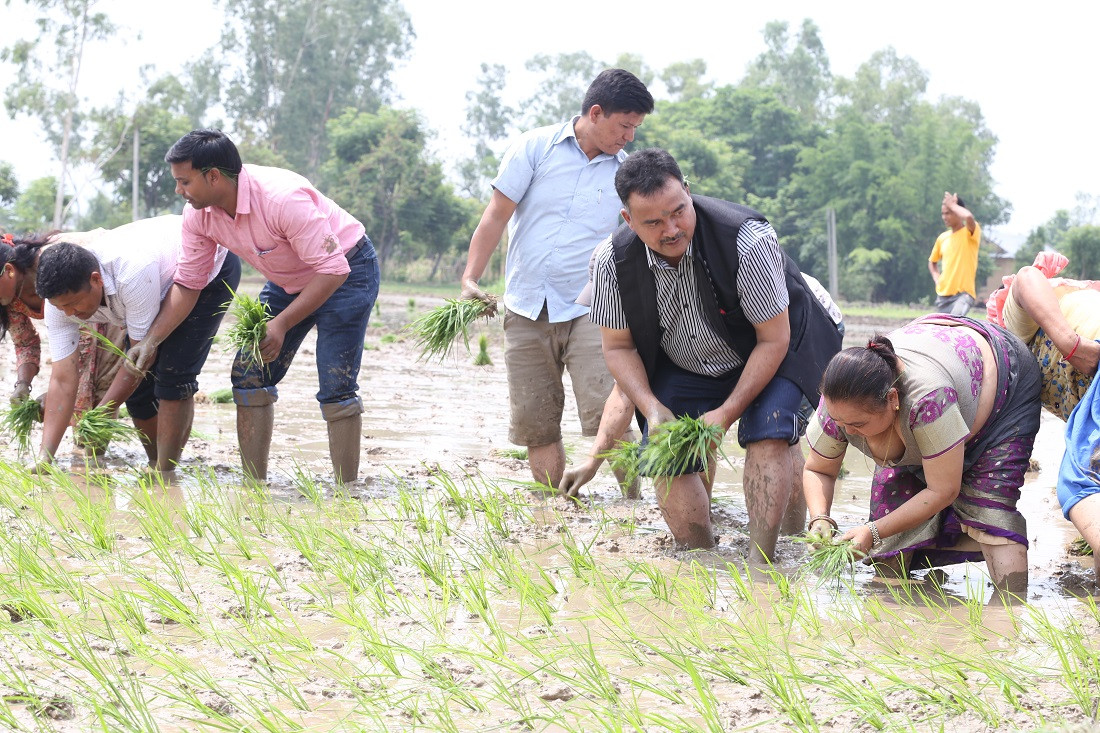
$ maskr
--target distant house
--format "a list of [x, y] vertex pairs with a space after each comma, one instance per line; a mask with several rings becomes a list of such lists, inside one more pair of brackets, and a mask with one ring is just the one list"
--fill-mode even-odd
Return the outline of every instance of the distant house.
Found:
[[985, 251], [991, 258], [993, 267], [991, 275], [983, 282], [977, 285], [976, 290], [979, 302], [977, 306], [983, 306], [990, 293], [1001, 286], [1003, 276], [1013, 274], [1016, 270], [1014, 254], [1008, 252], [996, 242], [983, 236], [980, 248]]

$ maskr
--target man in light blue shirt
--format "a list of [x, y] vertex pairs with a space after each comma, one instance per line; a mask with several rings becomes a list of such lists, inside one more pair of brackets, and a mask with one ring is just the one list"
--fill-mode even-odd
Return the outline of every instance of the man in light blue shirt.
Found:
[[511, 409], [510, 441], [526, 447], [534, 480], [558, 487], [566, 465], [560, 424], [564, 408], [563, 369], [568, 368], [585, 436], [596, 435], [603, 406], [613, 383], [603, 358], [599, 329], [587, 320], [588, 308], [575, 302], [588, 281], [588, 263], [595, 245], [616, 230], [622, 205], [615, 191], [614, 178], [636, 129], [653, 109], [653, 98], [638, 78], [623, 69], [607, 69], [597, 76], [588, 89], [579, 115], [568, 122], [527, 131], [511, 144], [502, 161], [489, 203], [471, 239], [466, 268], [462, 276], [462, 298], [491, 299], [477, 285], [507, 226], [509, 234], [504, 300], [506, 353]]

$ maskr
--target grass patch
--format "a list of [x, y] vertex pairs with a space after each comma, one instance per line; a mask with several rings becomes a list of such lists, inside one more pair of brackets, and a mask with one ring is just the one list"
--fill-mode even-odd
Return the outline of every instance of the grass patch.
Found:
[[1078, 537], [1069, 544], [1068, 553], [1075, 556], [1091, 556], [1094, 554], [1093, 549], [1083, 537]]
[[477, 366], [482, 366], [491, 365], [492, 363], [491, 359], [488, 353], [488, 339], [487, 335], [483, 334], [479, 337], [479, 351], [474, 359], [473, 364]]
[[222, 388], [211, 392], [208, 394], [208, 398], [211, 403], [218, 404], [227, 404], [233, 402], [233, 392], [231, 388]]

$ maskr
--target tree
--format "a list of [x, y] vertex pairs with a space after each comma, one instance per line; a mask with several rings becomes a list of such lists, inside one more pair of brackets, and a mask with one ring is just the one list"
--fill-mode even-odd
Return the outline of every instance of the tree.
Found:
[[459, 164], [459, 176], [462, 188], [468, 196], [478, 199], [484, 198], [488, 181], [494, 174], [499, 165], [499, 160], [492, 150], [491, 144], [506, 137], [510, 130], [510, 120], [515, 116], [515, 110], [502, 102], [501, 93], [505, 85], [506, 71], [503, 65], [490, 65], [482, 63], [481, 74], [478, 78], [479, 90], [466, 92], [467, 108], [466, 121], [462, 128], [463, 132], [474, 141], [474, 156]]
[[709, 96], [713, 91], [714, 83], [702, 81], [706, 71], [706, 62], [702, 59], [695, 59], [691, 61], [673, 63], [666, 67], [660, 74], [660, 78], [673, 101], [684, 102]]
[[16, 200], [12, 208], [10, 220], [8, 227], [11, 231], [24, 233], [52, 231], [57, 228], [52, 226], [52, 214], [57, 193], [57, 180], [53, 177], [43, 177], [32, 181]]
[[0, 205], [5, 205], [14, 203], [19, 194], [19, 188], [18, 181], [15, 174], [14, 166], [8, 162], [0, 161]]
[[312, 179], [326, 155], [328, 120], [348, 107], [373, 112], [388, 100], [391, 89], [390, 76], [394, 63], [407, 55], [413, 33], [408, 16], [398, 0], [286, 0], [277, 3], [266, 0], [226, 0], [226, 10], [237, 22], [223, 34], [221, 49], [243, 48], [243, 64], [230, 84], [225, 102], [245, 140], [262, 141], [287, 158], [293, 167]]
[[522, 102], [521, 108], [527, 111], [527, 127], [537, 127], [565, 121], [578, 114], [586, 91], [592, 80], [606, 66], [586, 52], [561, 53], [554, 57], [543, 54], [534, 56], [524, 64], [528, 71], [543, 74], [543, 78], [531, 95]]
[[1063, 274], [1069, 277], [1088, 280], [1100, 278], [1100, 226], [1092, 225], [1081, 225], [1069, 229], [1065, 234], [1064, 241], [1066, 250], [1065, 254], [1069, 258], [1070, 262]]
[[767, 24], [763, 32], [766, 50], [752, 62], [742, 84], [746, 86], [775, 88], [785, 105], [798, 111], [805, 121], [816, 122], [827, 115], [826, 105], [831, 95], [832, 77], [828, 59], [816, 25], [811, 19], [805, 19], [795, 40], [789, 36], [789, 24], [784, 21], [774, 21]]
[[440, 164], [425, 157], [425, 138], [419, 118], [414, 113], [384, 107], [376, 114], [349, 109], [329, 123], [331, 156], [321, 171], [326, 190], [331, 197], [364, 224], [377, 249], [380, 261], [385, 262], [405, 255], [444, 252], [455, 243], [454, 232], [466, 224], [467, 210], [456, 203], [452, 188], [444, 182]]
[[[40, 34], [32, 41], [20, 40], [0, 51], [0, 60], [13, 63], [18, 67], [16, 81], [5, 90], [5, 106], [13, 118], [20, 113], [38, 117], [48, 140], [56, 148], [60, 169], [52, 216], [53, 228], [60, 228], [65, 210], [65, 182], [69, 177], [70, 151], [74, 143], [79, 144], [81, 121], [78, 92], [84, 52], [88, 43], [109, 37], [116, 30], [103, 13], [94, 12], [95, 0], [26, 0], [27, 4], [38, 10], [37, 26]], [[48, 52], [42, 46], [52, 42], [53, 58], [47, 60]], [[61, 86], [56, 85], [58, 80], [64, 80]]]

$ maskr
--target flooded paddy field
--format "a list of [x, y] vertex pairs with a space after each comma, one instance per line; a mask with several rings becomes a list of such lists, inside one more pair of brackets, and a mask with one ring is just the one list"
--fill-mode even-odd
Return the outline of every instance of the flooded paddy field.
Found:
[[[677, 551], [647, 486], [642, 501], [624, 501], [604, 468], [576, 503], [538, 493], [507, 439], [507, 399], [499, 318], [482, 325], [494, 364], [478, 367], [462, 348], [442, 363], [422, 364], [402, 325], [440, 300], [396, 295], [389, 288], [369, 329], [360, 382], [365, 402], [362, 480], [338, 492], [331, 486], [324, 425], [318, 411], [311, 339], [280, 389], [269, 486], [243, 485], [238, 465], [232, 404], [199, 404], [180, 484], [166, 487], [140, 477], [144, 454], [137, 445], [114, 445], [99, 466], [85, 466], [66, 441], [57, 475], [30, 476], [13, 446], [3, 448], [0, 480], [0, 729], [65, 731], [702, 730], [1093, 730], [1100, 698], [1100, 616], [1090, 560], [1067, 554], [1075, 530], [1061, 516], [1052, 488], [1063, 445], [1061, 422], [1045, 416], [1021, 508], [1029, 521], [1029, 603], [1010, 610], [986, 607], [990, 588], [981, 563], [918, 574], [911, 582], [884, 584], [862, 565], [837, 580], [802, 574], [803, 545], [782, 539], [773, 573], [750, 573], [738, 449], [731, 439], [715, 485], [716, 551]], [[852, 455], [833, 513], [845, 528], [866, 519], [871, 461]], [[229, 386], [229, 356], [216, 344], [200, 382], [205, 394]], [[589, 449], [568, 403], [565, 439], [575, 461]], [[11, 347], [4, 345], [0, 377], [10, 382]]]

